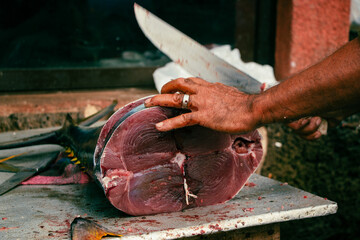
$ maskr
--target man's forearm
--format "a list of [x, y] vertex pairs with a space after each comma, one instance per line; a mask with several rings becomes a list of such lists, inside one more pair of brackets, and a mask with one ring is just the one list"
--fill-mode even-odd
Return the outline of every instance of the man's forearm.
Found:
[[262, 124], [281, 121], [287, 121], [300, 118], [306, 116], [312, 116], [316, 115], [323, 116], [328, 112], [339, 111], [360, 111], [360, 42], [358, 38], [347, 44], [319, 63], [288, 79], [276, 86], [255, 97], [253, 109], [261, 114]]

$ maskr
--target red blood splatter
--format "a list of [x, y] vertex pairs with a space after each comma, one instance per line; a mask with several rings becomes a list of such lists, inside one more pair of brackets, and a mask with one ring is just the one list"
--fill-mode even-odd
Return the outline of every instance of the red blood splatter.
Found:
[[174, 62], [182, 66], [184, 63], [184, 59], [178, 59]]
[[2, 220], [7, 220], [8, 218], [7, 217], [3, 217]]
[[71, 225], [69, 220], [65, 220], [65, 223], [68, 228], [70, 228], [70, 224]]
[[215, 224], [217, 225], [209, 225], [210, 228], [216, 230], [222, 230], [222, 228], [218, 225], [220, 224]]
[[252, 187], [256, 186], [256, 184], [252, 182], [247, 182], [245, 185], [245, 186]]
[[182, 215], [179, 217], [186, 219], [188, 221], [195, 221], [199, 219], [201, 217], [198, 215]]
[[263, 198], [260, 196], [259, 195], [258, 200], [261, 200]]
[[266, 83], [262, 83], [260, 87], [261, 92], [263, 92], [264, 91], [266, 87]]
[[242, 208], [242, 211], [245, 212], [253, 212], [254, 208]]
[[205, 234], [205, 232], [206, 231], [202, 230], [201, 229], [200, 234]]
[[[142, 223], [157, 224], [161, 224], [161, 223], [155, 220], [148, 220], [142, 219], [140, 220], [130, 220], [129, 223], [137, 223], [141, 222]], [[127, 223], [122, 223], [122, 225], [124, 225]]]
[[302, 197], [305, 199], [308, 197], [305, 195]]
[[324, 198], [324, 200], [329, 200], [326, 198]]
[[219, 216], [217, 217], [222, 218], [228, 218], [228, 215], [226, 214], [219, 214]]
[[64, 233], [68, 233], [69, 229], [67, 228], [63, 228], [65, 229], [57, 230], [56, 229], [55, 233], [63, 234]]
[[1, 226], [0, 231], [13, 229], [20, 228], [18, 227], [2, 227]]

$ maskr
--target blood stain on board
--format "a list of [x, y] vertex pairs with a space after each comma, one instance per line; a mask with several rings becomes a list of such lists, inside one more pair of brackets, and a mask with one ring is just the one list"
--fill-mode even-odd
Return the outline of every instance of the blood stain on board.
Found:
[[215, 230], [221, 231], [223, 229], [218, 225], [220, 224], [217, 224], [213, 225], [209, 225], [209, 228]]
[[245, 183], [245, 186], [249, 187], [253, 187], [257, 185], [256, 184], [252, 182], [249, 182]]

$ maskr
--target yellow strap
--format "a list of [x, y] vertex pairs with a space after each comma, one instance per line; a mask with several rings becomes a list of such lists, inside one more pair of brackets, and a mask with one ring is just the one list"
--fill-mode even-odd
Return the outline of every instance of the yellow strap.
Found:
[[0, 158], [0, 163], [4, 162], [11, 159], [25, 154], [30, 152], [32, 151], [27, 151], [29, 152], [26, 152], [14, 155], [1, 159]]

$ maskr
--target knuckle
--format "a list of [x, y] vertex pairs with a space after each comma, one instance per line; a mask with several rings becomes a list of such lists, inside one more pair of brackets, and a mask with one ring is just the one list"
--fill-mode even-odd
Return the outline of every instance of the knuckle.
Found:
[[184, 78], [177, 78], [172, 80], [168, 83], [168, 84], [172, 86], [177, 86], [177, 85], [182, 83], [184, 80]]
[[184, 114], [180, 115], [181, 122], [185, 124], [190, 124], [192, 121], [192, 115], [190, 114]]
[[194, 79], [192, 78], [186, 78], [185, 80], [184, 78], [184, 83], [189, 84], [194, 84]]
[[203, 79], [199, 77], [190, 77], [188, 78], [187, 78], [190, 84], [195, 84], [202, 85], [208, 83], [210, 82], [208, 82]]
[[173, 94], [172, 98], [173, 98], [174, 103], [181, 104], [182, 102], [183, 95], [179, 94], [175, 93], [177, 94]]

